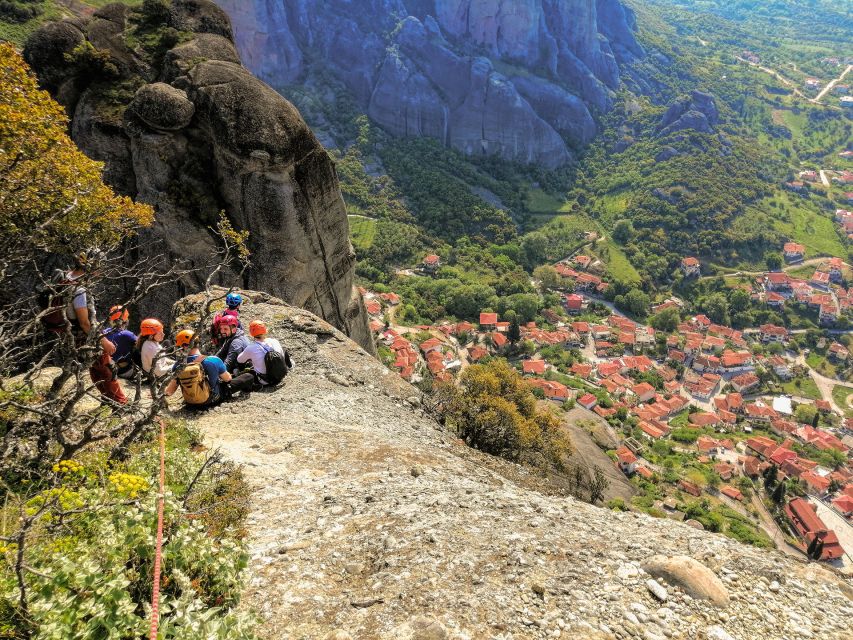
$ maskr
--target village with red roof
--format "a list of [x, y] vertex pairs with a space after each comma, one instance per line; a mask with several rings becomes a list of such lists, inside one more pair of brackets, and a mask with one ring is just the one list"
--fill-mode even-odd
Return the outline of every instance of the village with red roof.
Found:
[[[454, 382], [468, 367], [503, 358], [515, 367], [541, 402], [552, 403], [581, 420], [595, 420], [610, 426], [619, 437], [619, 446], [606, 452], [639, 494], [668, 495], [665, 509], [660, 498], [637, 508], [682, 520], [698, 499], [710, 500], [710, 511], [728, 509], [748, 519], [753, 542], [771, 546], [781, 534], [805, 554], [816, 536], [823, 541], [822, 561], [839, 562], [853, 515], [853, 416], [853, 406], [840, 405], [827, 375], [848, 365], [850, 351], [847, 336], [817, 337], [790, 330], [771, 312], [763, 323], [736, 329], [713, 315], [687, 312], [683, 300], [672, 295], [651, 308], [655, 313], [676, 313], [675, 329], [663, 330], [630, 318], [604, 303], [608, 285], [594, 257], [582, 253], [553, 265], [556, 273], [574, 283], [572, 291], [555, 290], [560, 306], [541, 310], [533, 321], [485, 307], [471, 317], [406, 328], [392, 321], [405, 300], [396, 293], [361, 290], [371, 326], [386, 363], [413, 384], [425, 378]], [[853, 294], [840, 287], [846, 277], [846, 265], [838, 259], [819, 260], [808, 277], [796, 277], [784, 271], [770, 271], [742, 286], [753, 302], [778, 311], [794, 306], [813, 312], [817, 327], [828, 322], [826, 315], [845, 313], [853, 307]], [[786, 263], [801, 264], [808, 252], [802, 244], [787, 241], [782, 249]], [[684, 278], [702, 278], [700, 260], [688, 255], [680, 263]], [[424, 272], [442, 260], [432, 253], [423, 260]], [[717, 526], [712, 519], [701, 510], [697, 526]], [[768, 514], [764, 519], [754, 516], [761, 503]]]

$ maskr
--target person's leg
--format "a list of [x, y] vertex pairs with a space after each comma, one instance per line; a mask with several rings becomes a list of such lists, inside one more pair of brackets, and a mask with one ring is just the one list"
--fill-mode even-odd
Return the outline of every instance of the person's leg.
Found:
[[120, 404], [127, 404], [127, 399], [118, 382], [114, 377], [108, 363], [108, 356], [102, 356], [90, 367], [90, 375], [92, 380], [96, 387], [103, 396]]
[[242, 392], [243, 394], [247, 394], [254, 390], [256, 382], [255, 374], [251, 372], [246, 372], [232, 378], [232, 379], [227, 385], [228, 388], [232, 393], [238, 391]]

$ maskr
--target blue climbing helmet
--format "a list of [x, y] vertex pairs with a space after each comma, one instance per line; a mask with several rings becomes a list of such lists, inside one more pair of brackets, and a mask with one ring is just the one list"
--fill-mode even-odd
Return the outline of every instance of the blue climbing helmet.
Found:
[[241, 305], [243, 300], [241, 295], [234, 293], [227, 294], [225, 299], [226, 305], [230, 308], [236, 308]]

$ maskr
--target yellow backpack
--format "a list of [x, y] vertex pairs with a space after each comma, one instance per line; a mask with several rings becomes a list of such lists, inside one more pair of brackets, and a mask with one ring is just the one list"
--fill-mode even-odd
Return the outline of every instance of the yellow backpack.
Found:
[[176, 375], [183, 395], [184, 403], [192, 405], [201, 405], [207, 403], [210, 399], [211, 395], [211, 391], [207, 376], [202, 365], [204, 356], [199, 356], [194, 362], [186, 364], [181, 371]]

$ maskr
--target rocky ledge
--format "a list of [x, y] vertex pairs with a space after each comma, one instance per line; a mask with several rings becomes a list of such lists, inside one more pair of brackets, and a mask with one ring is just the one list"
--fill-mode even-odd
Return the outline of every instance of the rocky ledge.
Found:
[[267, 638], [364, 638], [427, 639], [510, 638], [770, 640], [804, 638], [827, 640], [849, 638], [853, 587], [817, 564], [798, 563], [774, 551], [763, 551], [675, 522], [634, 513], [617, 513], [552, 494], [525, 470], [473, 451], [422, 412], [418, 394], [328, 323], [264, 294], [249, 293], [243, 316], [263, 319], [294, 354], [297, 367], [280, 389], [221, 407], [196, 419], [208, 442], [241, 464], [254, 489], [249, 525], [250, 575], [243, 605], [258, 612]]

